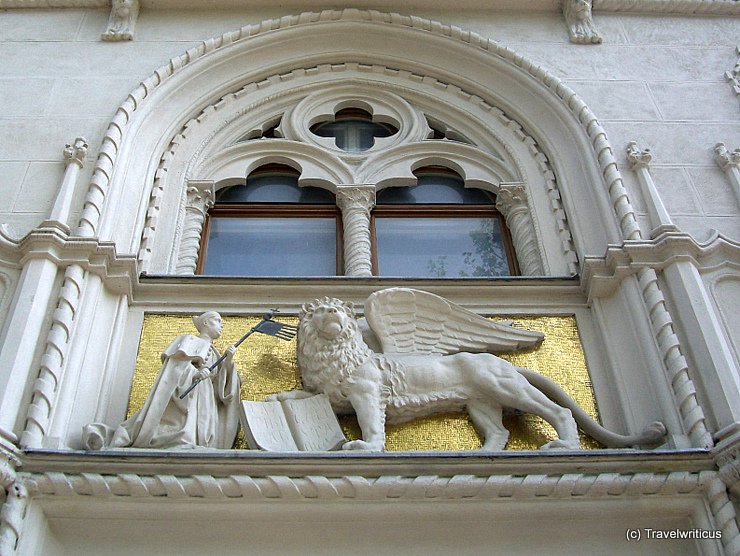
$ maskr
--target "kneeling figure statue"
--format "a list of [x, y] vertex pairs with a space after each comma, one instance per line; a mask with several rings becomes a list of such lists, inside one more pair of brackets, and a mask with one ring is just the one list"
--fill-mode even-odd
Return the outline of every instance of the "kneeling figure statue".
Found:
[[666, 432], [662, 423], [655, 422], [638, 435], [624, 436], [606, 430], [593, 420], [556, 383], [534, 371], [517, 367], [489, 352], [507, 352], [538, 345], [545, 338], [541, 333], [518, 329], [483, 318], [435, 294], [404, 288], [392, 288], [373, 293], [365, 304], [365, 319], [356, 320], [352, 305], [335, 298], [318, 299], [304, 305], [300, 313], [297, 359], [305, 389], [272, 395], [272, 399], [298, 398], [325, 392], [337, 414], [356, 413], [363, 439], [345, 443], [343, 449], [382, 451], [385, 446], [385, 423], [400, 423], [435, 413], [466, 410], [476, 428], [484, 438], [482, 450], [503, 450], [510, 434], [501, 422], [504, 407], [538, 415], [555, 427], [559, 439], [547, 443], [542, 448], [581, 449], [576, 421], [587, 434], [609, 447], [660, 444]]
[[[218, 360], [219, 356], [211, 341], [220, 337], [222, 330], [222, 318], [217, 312], [209, 311], [192, 318], [199, 335], [184, 334], [177, 337], [162, 353], [162, 367], [142, 408], [115, 429], [101, 423], [94, 423], [83, 427], [83, 442], [88, 449], [119, 448], [127, 447], [169, 449], [206, 448], [228, 449], [232, 447], [239, 427], [240, 379], [233, 361], [234, 347], [229, 347], [223, 362], [211, 372], [207, 369]], [[201, 382], [185, 397], [180, 397], [197, 379]]]

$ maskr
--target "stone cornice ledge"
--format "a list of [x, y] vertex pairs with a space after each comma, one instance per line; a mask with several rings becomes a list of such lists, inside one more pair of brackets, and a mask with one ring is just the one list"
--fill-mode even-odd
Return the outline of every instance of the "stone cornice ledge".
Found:
[[[733, 0], [593, 0], [593, 12], [629, 12], [651, 14], [728, 15], [740, 15], [740, 2]], [[111, 4], [110, 0], [0, 0], [0, 9], [69, 8], [110, 8]], [[141, 0], [141, 6], [148, 9], [190, 9], [200, 7], [200, 2], [183, 2], [179, 0]], [[469, 0], [459, 8], [474, 9], [516, 9], [516, 4], [509, 1]], [[233, 9], [241, 4], [246, 8], [272, 5], [268, 0], [262, 0], [238, 2], [237, 0], [212, 0], [208, 5], [210, 9], [227, 8]], [[367, 8], [369, 3], [360, 1], [344, 3], [345, 7]], [[542, 11], [553, 11], [553, 2], [542, 0]], [[411, 10], [423, 7], [425, 3], [418, 0], [409, 6]], [[314, 9], [323, 5], [334, 7], [335, 3], [313, 3], [309, 6]], [[430, 7], [439, 7], [438, 3], [429, 1]], [[294, 6], [301, 6], [300, 2], [294, 2]]]
[[740, 242], [730, 239], [715, 231], [705, 243], [698, 243], [690, 235], [679, 232], [664, 233], [653, 240], [627, 240], [621, 246], [613, 245], [609, 246], [603, 258], [586, 257], [583, 267], [582, 285], [589, 302], [596, 298], [607, 297], [613, 293], [625, 278], [645, 268], [660, 270], [678, 261], [690, 261], [703, 271], [726, 267], [740, 269]]
[[100, 242], [95, 238], [84, 238], [68, 236], [66, 226], [55, 222], [46, 221], [32, 231], [21, 240], [19, 246], [21, 266], [32, 259], [46, 259], [63, 268], [72, 265], [79, 265], [84, 269], [100, 277], [111, 291], [127, 295], [130, 300], [133, 296], [134, 283], [137, 279], [137, 268], [135, 256], [118, 256], [113, 242]]
[[356, 476], [370, 477], [391, 476], [424, 476], [431, 475], [448, 477], [462, 475], [486, 477], [498, 475], [567, 474], [580, 473], [595, 475], [606, 473], [629, 474], [650, 473], [654, 471], [691, 473], [716, 470], [711, 453], [703, 449], [675, 450], [638, 450], [632, 449], [546, 452], [538, 451], [482, 452], [402, 452], [366, 453], [332, 452], [316, 453], [284, 453], [241, 450], [166, 451], [134, 449], [95, 451], [37, 449], [24, 452], [22, 456], [23, 471], [31, 473], [58, 473], [71, 474], [92, 472], [104, 475], [166, 475], [171, 474], [190, 475], [232, 476], [246, 474], [253, 476], [320, 476], [333, 477]]
[[519, 277], [488, 279], [465, 278], [461, 279], [441, 279], [374, 277], [312, 277], [308, 278], [264, 277], [168, 276], [142, 275], [135, 286], [133, 304], [150, 311], [172, 312], [172, 300], [177, 299], [177, 310], [189, 313], [210, 309], [239, 314], [259, 314], [272, 307], [278, 306], [287, 314], [298, 311], [299, 307], [308, 300], [327, 295], [335, 296], [362, 306], [368, 295], [380, 289], [392, 287], [408, 287], [422, 289], [453, 300], [473, 311], [485, 314], [491, 313], [491, 298], [496, 300], [496, 314], [530, 314], [545, 311], [551, 314], [572, 314], [575, 308], [587, 306], [578, 277]]

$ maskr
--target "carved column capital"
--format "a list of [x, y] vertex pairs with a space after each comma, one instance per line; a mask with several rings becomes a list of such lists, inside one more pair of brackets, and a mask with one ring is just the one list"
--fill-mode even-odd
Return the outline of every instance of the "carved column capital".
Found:
[[204, 215], [213, 205], [215, 201], [215, 185], [213, 181], [201, 181], [189, 180], [186, 191], [187, 196], [186, 209], [198, 211]]
[[527, 195], [525, 185], [521, 183], [502, 183], [499, 190], [496, 195], [496, 207], [502, 214], [507, 215], [513, 210], [520, 209], [528, 210]]
[[65, 164], [69, 165], [73, 163], [78, 165], [81, 169], [83, 166], [85, 157], [88, 151], [88, 143], [83, 137], [77, 137], [74, 142], [74, 143], [66, 145], [63, 151], [63, 155], [65, 160]]
[[721, 142], [716, 144], [714, 148], [715, 156], [715, 160], [720, 167], [725, 171], [732, 168], [740, 168], [740, 149], [735, 149], [733, 152], [728, 150], [724, 143]]
[[544, 268], [535, 231], [534, 224], [530, 212], [526, 187], [523, 183], [517, 182], [513, 183], [502, 183], [496, 195], [496, 207], [504, 217], [511, 234], [521, 273], [530, 276], [540, 276], [545, 274]]
[[342, 213], [344, 237], [344, 258], [345, 276], [372, 276], [371, 236], [370, 231], [370, 212], [375, 205], [375, 187], [371, 185], [341, 185], [337, 187], [336, 197], [337, 203]]
[[725, 484], [730, 492], [736, 499], [740, 501], [740, 433], [737, 432], [729, 438], [725, 439], [716, 446], [713, 452], [714, 460], [719, 470], [719, 476]]
[[730, 152], [726, 147], [724, 143], [717, 143], [714, 148], [715, 156], [715, 160], [722, 170], [724, 171], [728, 178], [738, 203], [740, 206], [740, 148]]
[[627, 151], [627, 160], [633, 170], [644, 168], [648, 168], [652, 161], [652, 152], [648, 149], [640, 150], [635, 141], [628, 142]]
[[176, 275], [191, 275], [195, 273], [197, 265], [204, 222], [208, 211], [213, 205], [215, 201], [215, 183], [209, 180], [201, 181], [189, 180], [186, 189], [186, 201], [182, 239], [180, 244], [176, 269]]
[[135, 27], [139, 11], [139, 0], [112, 0], [112, 6], [106, 30], [101, 36], [101, 40], [106, 41], [120, 41], [133, 40]]
[[368, 212], [375, 206], [375, 198], [376, 192], [374, 185], [341, 185], [337, 187], [336, 197], [337, 204], [342, 212], [346, 210], [364, 210]]

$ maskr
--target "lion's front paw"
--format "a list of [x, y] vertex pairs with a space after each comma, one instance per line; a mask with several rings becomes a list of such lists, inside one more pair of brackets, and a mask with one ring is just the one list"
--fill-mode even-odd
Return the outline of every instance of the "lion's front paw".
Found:
[[565, 441], [567, 440], [558, 439], [549, 442], [540, 447], [541, 450], [559, 449], [576, 450], [581, 450], [580, 443], [578, 440]]
[[362, 440], [352, 440], [354, 441], [349, 441], [343, 444], [342, 449], [345, 450], [353, 450], [376, 451], [383, 451], [385, 447], [381, 444], [373, 443], [366, 442]]

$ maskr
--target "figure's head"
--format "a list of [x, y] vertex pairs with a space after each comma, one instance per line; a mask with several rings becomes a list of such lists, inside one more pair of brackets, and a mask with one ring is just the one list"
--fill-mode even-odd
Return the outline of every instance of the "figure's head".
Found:
[[347, 332], [355, 321], [355, 316], [352, 302], [344, 302], [338, 299], [325, 297], [303, 305], [299, 315], [302, 326], [310, 326], [315, 332], [317, 336], [325, 340], [332, 340], [340, 336], [343, 332]]
[[193, 317], [193, 322], [199, 333], [212, 339], [216, 339], [220, 337], [222, 332], [222, 319], [219, 313], [214, 311], [207, 311], [198, 316]]

